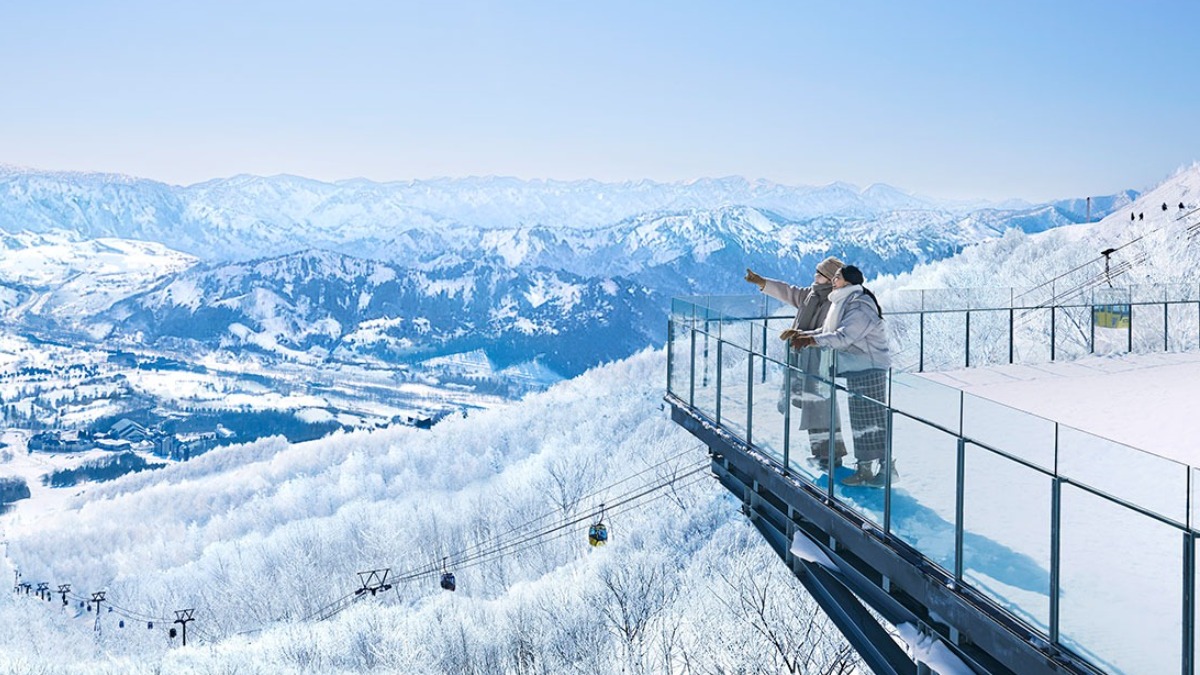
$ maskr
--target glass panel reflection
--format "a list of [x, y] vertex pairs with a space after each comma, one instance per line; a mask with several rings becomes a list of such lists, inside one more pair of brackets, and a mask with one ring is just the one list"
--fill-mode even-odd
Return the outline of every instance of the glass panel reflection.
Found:
[[[893, 480], [890, 519], [891, 533], [915, 548], [932, 561], [949, 571], [954, 570], [955, 552], [957, 437], [901, 414], [893, 414], [892, 419], [892, 452], [899, 476]], [[843, 488], [842, 498], [872, 512], [882, 513], [883, 491], [877, 488]]]
[[704, 332], [693, 331], [692, 344], [694, 359], [693, 392], [692, 404], [694, 408], [715, 420], [717, 416], [716, 404], [717, 398], [717, 346], [718, 342], [716, 338]]
[[1049, 622], [1052, 477], [969, 442], [965, 447], [964, 496], [963, 576], [966, 581], [1005, 608], [1048, 634]]
[[1060, 641], [1106, 671], [1130, 673], [1172, 673], [1181, 671], [1182, 644], [1183, 536], [1179, 530], [1066, 483], [1062, 489], [1062, 506], [1060, 564]]
[[1051, 472], [1055, 469], [1055, 422], [974, 395], [963, 394], [963, 435], [967, 438], [1034, 464]]
[[691, 362], [691, 331], [685, 323], [670, 322], [669, 349], [670, 358], [668, 366], [668, 392], [685, 402], [690, 402]]
[[975, 367], [996, 364], [1007, 364], [1009, 359], [1009, 310], [996, 310], [976, 311], [970, 312], [969, 354], [970, 366]]
[[961, 394], [960, 390], [934, 382], [920, 375], [893, 371], [891, 375], [890, 390], [890, 402], [894, 409], [925, 420], [957, 433], [960, 429], [960, 410]]
[[1050, 310], [1042, 308], [1015, 309], [1014, 322], [1014, 363], [1042, 363], [1050, 360]]
[[720, 425], [742, 439], [750, 440], [747, 427], [749, 408], [748, 394], [749, 352], [722, 341], [720, 401]]
[[[831, 407], [828, 353], [815, 347], [792, 352], [794, 366], [790, 419], [791, 470], [806, 478], [823, 489], [827, 488], [828, 443], [833, 420], [844, 419], [845, 412], [832, 413]], [[845, 445], [838, 430], [834, 432], [835, 450], [839, 455], [846, 455]]]
[[782, 465], [785, 451], [784, 436], [785, 426], [784, 417], [788, 399], [785, 387], [785, 364], [758, 356], [754, 356], [754, 375], [752, 415], [753, 446]]
[[1184, 525], [1187, 521], [1188, 467], [1177, 462], [1063, 425], [1059, 425], [1059, 474], [1070, 479], [1129, 502]]

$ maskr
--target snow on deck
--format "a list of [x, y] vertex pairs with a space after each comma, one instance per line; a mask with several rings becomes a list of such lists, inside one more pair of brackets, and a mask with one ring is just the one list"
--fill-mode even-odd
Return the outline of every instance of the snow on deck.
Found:
[[1188, 440], [1200, 437], [1200, 353], [1171, 353], [1097, 356], [1073, 361], [1028, 365], [1008, 365], [924, 374], [928, 379], [1104, 437], [1193, 466], [1200, 466], [1200, 445]]

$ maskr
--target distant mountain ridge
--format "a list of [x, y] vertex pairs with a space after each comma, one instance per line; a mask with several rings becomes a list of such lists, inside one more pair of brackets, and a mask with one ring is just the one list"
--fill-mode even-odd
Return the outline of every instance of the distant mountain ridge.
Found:
[[655, 320], [666, 300], [656, 292], [620, 278], [589, 279], [547, 269], [518, 272], [502, 265], [468, 262], [433, 273], [407, 269], [330, 252], [307, 252], [243, 263], [202, 264], [174, 276], [152, 289], [119, 302], [97, 319], [111, 327], [107, 338], [155, 345], [246, 348], [307, 359], [356, 361], [365, 357], [407, 362], [482, 349], [500, 366], [538, 361], [560, 374], [575, 375], [600, 362], [618, 359], [660, 339], [666, 328]]
[[[620, 224], [686, 213], [711, 214], [753, 208], [779, 227], [831, 220], [862, 224], [910, 213], [915, 221], [938, 221], [952, 232], [958, 220], [981, 209], [911, 195], [885, 184], [861, 189], [841, 182], [821, 187], [793, 187], [736, 177], [676, 183], [572, 181], [525, 181], [508, 178], [473, 178], [377, 183], [359, 179], [328, 183], [291, 176], [238, 176], [182, 187], [119, 175], [42, 172], [11, 168], [0, 172], [0, 229], [11, 232], [69, 230], [85, 238], [110, 237], [153, 241], [205, 259], [237, 260], [321, 248], [413, 266], [429, 260], [431, 247], [473, 252], [508, 236], [487, 233], [555, 232], [570, 245], [605, 233], [611, 244], [626, 233]], [[1000, 209], [1015, 216], [1029, 209]], [[1079, 222], [1073, 209], [1059, 211]], [[1043, 229], [1059, 224], [1047, 222], [1034, 225]], [[1104, 215], [1097, 201], [1096, 217]]]
[[[0, 167], [0, 259], [10, 271], [40, 259], [42, 274], [0, 274], [0, 308], [14, 325], [53, 329], [104, 340], [206, 349], [251, 348], [295, 358], [346, 360], [381, 358], [406, 361], [481, 350], [501, 365], [537, 360], [567, 377], [663, 340], [670, 296], [746, 292], [743, 269], [806, 283], [817, 262], [831, 254], [856, 263], [872, 277], [904, 272], [1015, 228], [1028, 234], [1084, 221], [1080, 199], [1014, 209], [974, 209], [917, 197], [886, 185], [797, 188], [739, 178], [709, 179], [675, 184], [526, 181], [504, 178], [442, 179], [381, 184], [363, 180], [328, 183], [289, 176], [241, 176], [182, 187], [111, 174], [51, 173]], [[1092, 218], [1131, 203], [1137, 193], [1130, 191], [1093, 201]]]

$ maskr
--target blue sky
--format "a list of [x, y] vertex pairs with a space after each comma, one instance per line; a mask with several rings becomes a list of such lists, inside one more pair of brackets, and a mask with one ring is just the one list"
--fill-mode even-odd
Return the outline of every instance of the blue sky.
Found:
[[1093, 195], [1152, 185], [1200, 157], [1200, 57], [1192, 45], [1200, 4], [1190, 0], [990, 2], [779, 1], [425, 2], [346, 0], [339, 2], [50, 1], [4, 4], [0, 20], [0, 162], [53, 169], [116, 171], [183, 185], [238, 173], [288, 173], [329, 180], [361, 176], [378, 181], [481, 174], [529, 178], [672, 181], [733, 174], [797, 185], [885, 183], [934, 197], [1039, 199]]

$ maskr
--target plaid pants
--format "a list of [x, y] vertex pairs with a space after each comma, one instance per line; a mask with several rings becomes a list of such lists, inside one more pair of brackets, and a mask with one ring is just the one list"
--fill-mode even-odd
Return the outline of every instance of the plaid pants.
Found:
[[886, 451], [888, 415], [886, 407], [879, 402], [886, 402], [886, 371], [876, 369], [845, 374], [847, 389], [851, 394], [848, 403], [850, 422], [854, 440], [855, 461], [862, 462], [883, 459]]

